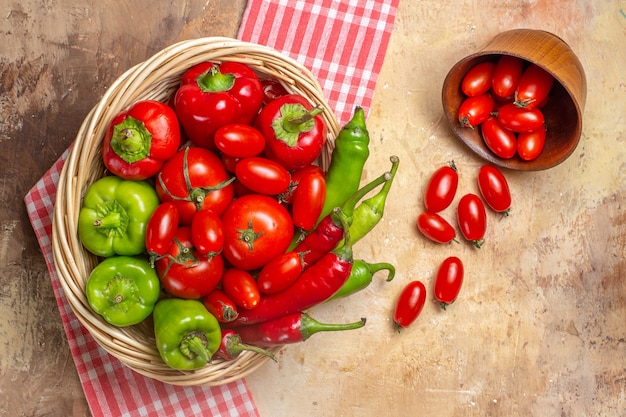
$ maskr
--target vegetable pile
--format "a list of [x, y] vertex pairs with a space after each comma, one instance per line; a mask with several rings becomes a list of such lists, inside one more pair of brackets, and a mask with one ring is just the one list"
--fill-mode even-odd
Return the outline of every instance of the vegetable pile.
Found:
[[363, 108], [356, 107], [353, 117], [335, 137], [331, 162], [326, 172], [316, 163], [327, 141], [328, 129], [321, 115], [324, 110], [301, 95], [288, 93], [276, 79], [261, 79], [251, 67], [239, 62], [204, 62], [188, 69], [181, 77], [179, 87], [167, 103], [143, 99], [113, 118], [102, 144], [102, 157], [109, 174], [93, 183], [86, 192], [79, 215], [78, 232], [83, 246], [101, 260], [88, 277], [85, 291], [90, 307], [112, 326], [137, 325], [152, 315], [156, 346], [164, 362], [174, 369], [191, 370], [203, 367], [216, 357], [230, 361], [246, 350], [273, 357], [264, 347], [300, 342], [319, 332], [357, 329], [365, 325], [365, 319], [345, 324], [323, 324], [310, 317], [306, 310], [321, 303], [351, 295], [367, 287], [377, 272], [387, 271], [387, 280], [394, 279], [395, 267], [387, 262], [371, 263], [354, 257], [353, 245], [373, 229], [382, 218], [387, 198], [399, 164], [397, 156], [390, 157], [391, 169], [361, 187], [363, 169], [369, 156], [369, 138]]

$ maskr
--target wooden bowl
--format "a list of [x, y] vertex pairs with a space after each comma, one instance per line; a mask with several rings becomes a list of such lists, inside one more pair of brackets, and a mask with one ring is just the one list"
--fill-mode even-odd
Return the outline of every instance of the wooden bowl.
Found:
[[[556, 166], [570, 156], [578, 144], [582, 129], [582, 115], [585, 105], [587, 88], [584, 70], [579, 60], [568, 45], [559, 37], [546, 31], [526, 29], [517, 29], [500, 33], [496, 36], [479, 51], [464, 58], [454, 65], [445, 78], [442, 91], [442, 100], [444, 112], [454, 133], [474, 152], [484, 159], [496, 165], [514, 170], [531, 171], [543, 170]], [[461, 82], [467, 71], [475, 65], [485, 61], [496, 61], [501, 55], [509, 55], [521, 58], [542, 67], [555, 78], [548, 102], [543, 109], [547, 131], [545, 147], [540, 155], [532, 161], [526, 161], [516, 156], [510, 159], [498, 158], [485, 144], [479, 129], [473, 129], [461, 126], [458, 120], [457, 113], [460, 105], [465, 97], [461, 90]]]

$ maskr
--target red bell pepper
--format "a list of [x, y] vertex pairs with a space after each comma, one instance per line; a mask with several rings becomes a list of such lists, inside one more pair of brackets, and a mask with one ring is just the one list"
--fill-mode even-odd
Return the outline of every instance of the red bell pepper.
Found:
[[150, 178], [158, 172], [165, 161], [176, 153], [181, 143], [181, 136], [179, 123], [174, 110], [162, 102], [150, 100], [144, 100], [136, 103], [127, 110], [120, 112], [112, 119], [102, 145], [102, 156], [105, 166], [111, 173], [128, 180], [144, 180]]
[[263, 133], [266, 140], [265, 153], [266, 157], [279, 163], [290, 171], [308, 166], [316, 160], [320, 154], [326, 141], [327, 131], [327, 126], [320, 115], [323, 111], [321, 107], [313, 107], [305, 97], [297, 94], [288, 94], [275, 99], [263, 107], [253, 125]]
[[220, 64], [209, 62], [203, 62], [192, 67], [183, 74], [180, 86], [174, 96], [174, 107], [184, 131], [190, 141], [198, 146], [204, 147], [212, 150], [216, 149], [213, 139], [214, 133], [219, 127], [233, 123], [251, 124], [259, 111], [263, 101], [263, 88], [261, 82], [255, 72], [247, 65], [235, 62], [225, 62]]

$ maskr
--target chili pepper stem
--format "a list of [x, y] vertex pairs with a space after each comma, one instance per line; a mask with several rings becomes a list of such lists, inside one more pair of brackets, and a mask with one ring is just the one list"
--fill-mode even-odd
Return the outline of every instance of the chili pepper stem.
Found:
[[338, 324], [322, 323], [314, 319], [307, 314], [303, 313], [301, 319], [301, 326], [300, 331], [303, 341], [305, 341], [315, 333], [329, 331], [340, 331], [357, 329], [363, 327], [366, 323], [366, 318], [361, 318], [361, 320], [356, 322], [344, 324]]
[[369, 183], [362, 187], [356, 192], [351, 195], [341, 206], [342, 211], [347, 218], [349, 219], [349, 223], [351, 223], [350, 219], [352, 218], [355, 208], [359, 201], [378, 186], [384, 183], [386, 184], [393, 176], [394, 173], [387, 171]]
[[378, 272], [383, 270], [387, 270], [388, 271], [388, 275], [386, 280], [387, 282], [392, 281], [395, 276], [395, 266], [389, 263], [384, 262], [380, 262], [378, 263], [374, 263], [368, 264], [372, 274], [376, 274]]
[[277, 359], [274, 354], [268, 351], [257, 346], [252, 345], [243, 343], [239, 335], [233, 334], [228, 339], [226, 343], [226, 347], [228, 354], [232, 357], [237, 357], [241, 353], [245, 351], [250, 351], [267, 356], [274, 361], [277, 362]]
[[352, 239], [350, 238], [350, 234], [348, 222], [345, 216], [340, 208], [337, 207], [333, 209], [333, 215], [336, 220], [340, 222], [344, 233], [343, 245], [335, 250], [335, 252], [340, 259], [352, 261], [353, 257], [352, 243]]

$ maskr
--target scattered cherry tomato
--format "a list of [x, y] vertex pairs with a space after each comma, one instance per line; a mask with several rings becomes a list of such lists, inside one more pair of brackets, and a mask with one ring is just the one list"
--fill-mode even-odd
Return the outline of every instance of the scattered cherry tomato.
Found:
[[326, 186], [325, 177], [322, 171], [312, 169], [300, 178], [296, 187], [293, 193], [291, 213], [294, 225], [304, 231], [310, 231], [315, 226], [324, 206], [326, 194]]
[[224, 245], [224, 239], [223, 226], [220, 217], [211, 210], [204, 209], [197, 212], [192, 219], [191, 228], [191, 238], [194, 246], [199, 253], [203, 255], [211, 255], [220, 253]]
[[492, 80], [492, 91], [495, 96], [501, 99], [508, 99], [513, 98], [523, 70], [524, 60], [514, 56], [506, 55], [502, 55], [498, 60], [494, 69]]
[[222, 279], [222, 286], [224, 291], [237, 306], [246, 309], [251, 309], [257, 306], [260, 301], [260, 294], [258, 286], [253, 276], [247, 271], [235, 268], [228, 268], [224, 273]]
[[482, 246], [486, 228], [487, 221], [485, 208], [483, 202], [476, 194], [468, 193], [461, 198], [458, 204], [457, 211], [458, 224], [461, 232], [467, 241], [471, 241], [478, 249]]
[[222, 152], [230, 156], [238, 158], [242, 158], [260, 155], [265, 147], [265, 139], [261, 132], [249, 125], [235, 123], [225, 125], [217, 129], [214, 136], [215, 146]]
[[477, 96], [488, 92], [491, 88], [494, 69], [495, 67], [495, 63], [490, 61], [486, 61], [473, 66], [465, 75], [462, 80], [461, 87], [463, 93], [467, 96]]
[[251, 190], [258, 193], [268, 195], [277, 195], [286, 192], [290, 184], [290, 173], [279, 163], [263, 157], [248, 157], [240, 160], [235, 167], [235, 174], [238, 180], [245, 186]]
[[454, 228], [450, 224], [450, 223], [438, 214], [431, 212], [423, 212], [418, 217], [417, 222], [417, 226], [419, 230], [424, 236], [437, 243], [448, 243], [455, 239], [456, 235]]
[[216, 288], [203, 298], [203, 303], [209, 312], [215, 316], [217, 320], [223, 323], [227, 323], [235, 320], [238, 316], [238, 311], [237, 306], [223, 290]]
[[540, 155], [545, 145], [546, 135], [546, 130], [545, 126], [542, 126], [537, 129], [529, 132], [522, 132], [518, 134], [517, 145], [517, 152], [521, 159], [528, 161], [535, 159]]
[[443, 166], [437, 169], [432, 175], [427, 184], [424, 196], [424, 205], [427, 211], [432, 212], [440, 212], [446, 209], [452, 202], [456, 194], [458, 183], [458, 174], [453, 160], [449, 165]]
[[303, 257], [301, 253], [293, 251], [289, 251], [279, 255], [268, 262], [261, 270], [257, 278], [257, 282], [260, 291], [264, 294], [273, 294], [284, 290], [290, 286], [301, 274], [305, 267]]
[[502, 172], [492, 165], [484, 165], [479, 169], [478, 176], [478, 187], [481, 194], [487, 205], [493, 209], [494, 211], [508, 215], [511, 207], [511, 195], [508, 183]]
[[490, 117], [481, 124], [481, 133], [486, 146], [497, 156], [504, 159], [509, 159], [515, 156], [517, 145], [517, 140], [515, 132], [503, 127], [496, 117]]
[[528, 108], [534, 108], [541, 104], [547, 99], [553, 84], [554, 80], [552, 75], [542, 68], [535, 64], [530, 64], [522, 74], [515, 92], [515, 102], [518, 106]]
[[441, 305], [444, 310], [446, 306], [454, 302], [457, 298], [461, 288], [464, 278], [464, 267], [462, 262], [457, 256], [450, 256], [443, 261], [439, 267], [436, 276], [434, 286], [434, 297]]
[[154, 255], [164, 255], [170, 247], [178, 228], [179, 216], [178, 211], [173, 203], [166, 202], [160, 204], [154, 211], [149, 220], [146, 229], [146, 249], [149, 254]]
[[506, 128], [515, 132], [527, 132], [536, 130], [543, 126], [545, 121], [543, 114], [539, 108], [526, 108], [520, 107], [513, 103], [502, 105], [498, 111], [497, 118], [501, 125]]
[[396, 303], [393, 319], [398, 331], [411, 325], [417, 318], [421, 312], [425, 304], [426, 298], [426, 289], [424, 285], [421, 281], [416, 280], [408, 283], [402, 290]]
[[468, 97], [464, 99], [459, 108], [458, 115], [458, 119], [462, 127], [466, 127], [473, 128], [479, 125], [489, 117], [494, 108], [495, 104], [493, 97], [488, 92], [480, 95]]

